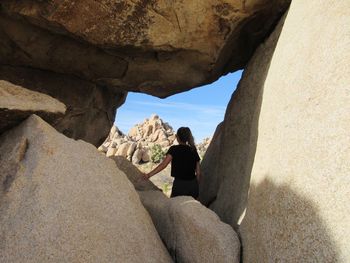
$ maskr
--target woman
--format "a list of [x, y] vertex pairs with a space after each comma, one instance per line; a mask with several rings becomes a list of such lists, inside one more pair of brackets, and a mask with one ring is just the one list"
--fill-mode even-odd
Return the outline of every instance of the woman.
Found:
[[201, 175], [199, 162], [200, 158], [198, 154], [194, 143], [194, 139], [192, 135], [191, 130], [187, 127], [182, 127], [177, 130], [176, 137], [179, 145], [175, 145], [170, 147], [167, 153], [165, 158], [155, 169], [148, 173], [143, 175], [145, 179], [147, 179], [161, 171], [171, 162], [171, 176], [175, 178], [173, 184], [171, 196], [172, 197], [183, 195], [191, 196], [196, 199], [199, 193], [199, 188], [198, 184]]

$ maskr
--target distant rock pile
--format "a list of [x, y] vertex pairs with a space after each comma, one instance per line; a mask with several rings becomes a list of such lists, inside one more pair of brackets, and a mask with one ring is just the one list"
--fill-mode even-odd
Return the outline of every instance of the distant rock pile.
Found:
[[[146, 163], [151, 161], [152, 153], [152, 147], [159, 145], [163, 152], [166, 152], [168, 148], [174, 144], [177, 144], [175, 132], [170, 124], [162, 120], [157, 114], [154, 114], [147, 118], [141, 123], [137, 124], [131, 128], [128, 134], [126, 135], [115, 126], [113, 125], [108, 136], [102, 145], [97, 149], [100, 151], [106, 153], [106, 157], [121, 156], [126, 158], [134, 164]], [[203, 157], [211, 141], [211, 138], [205, 138], [202, 142], [196, 145], [199, 155]]]
[[131, 128], [128, 135], [123, 134], [116, 126], [112, 126], [109, 134], [104, 143], [97, 149], [100, 151], [106, 153], [106, 157], [117, 156], [123, 156], [133, 163], [138, 164], [141, 162], [149, 162], [151, 155], [151, 148], [156, 145], [160, 145], [161, 148], [165, 150], [175, 143], [176, 136], [172, 127], [161, 119], [158, 115], [154, 114], [148, 119], [147, 119], [142, 123], [138, 124]]

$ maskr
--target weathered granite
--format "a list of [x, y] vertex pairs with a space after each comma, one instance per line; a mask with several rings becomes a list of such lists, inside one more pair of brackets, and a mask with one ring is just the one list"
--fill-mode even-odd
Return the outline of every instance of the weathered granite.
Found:
[[212, 149], [206, 154], [202, 163], [203, 177], [203, 181], [200, 185], [200, 195], [199, 200], [217, 213], [223, 221], [228, 223], [236, 229], [247, 204], [248, 188], [249, 190], [251, 168], [253, 164], [258, 133], [258, 123], [262, 97], [263, 88], [265, 79], [278, 38], [284, 22], [282, 20], [268, 40], [260, 46], [245, 70], [237, 89], [234, 93], [227, 107], [225, 115], [224, 122], [218, 126], [215, 137], [212, 141]]
[[124, 157], [118, 156], [114, 156], [109, 158], [115, 162], [115, 163], [118, 168], [119, 169], [125, 173], [128, 178], [132, 183], [137, 191], [157, 190], [162, 191], [156, 187], [152, 182], [148, 180], [144, 180], [141, 171], [129, 161]]
[[201, 177], [199, 187], [199, 201], [208, 207], [216, 200], [219, 189], [221, 179], [219, 171], [221, 167], [218, 164], [219, 160], [218, 160], [221, 153], [220, 144], [221, 146], [221, 140], [223, 121], [217, 127], [215, 131], [212, 139], [201, 163]]
[[142, 202], [150, 214], [157, 229], [173, 258], [177, 262], [209, 263], [214, 262], [231, 263], [240, 262], [240, 242], [237, 235], [232, 228], [232, 227], [222, 222], [216, 214], [202, 205], [191, 197], [181, 196], [173, 198], [169, 198], [159, 191], [140, 191], [139, 194]]
[[0, 4], [1, 9], [0, 18], [0, 56], [2, 64], [17, 66], [23, 66], [77, 76], [85, 80], [104, 85], [117, 90], [129, 90], [140, 91], [162, 97], [168, 96], [210, 82], [228, 72], [244, 66], [257, 46], [267, 35], [276, 21], [289, 5], [290, 0], [280, 0], [268, 1], [264, 0], [244, 1], [198, 0], [189, 2], [182, 0], [171, 1], [157, 0], [142, 0], [130, 1], [108, 0], [103, 2], [91, 0], [76, 0], [64, 2], [58, 0], [44, 1], [19, 1], [3, 0]]
[[350, 28], [346, 25], [350, 24], [350, 2], [345, 0], [327, 2], [312, 1], [293, 1], [284, 23], [282, 30], [280, 25], [266, 42], [258, 49], [248, 65], [243, 77], [226, 113], [221, 141], [221, 151], [220, 158], [225, 158], [227, 152], [230, 156], [221, 162], [222, 180], [213, 208], [225, 222], [237, 227], [240, 216], [245, 216], [239, 228], [243, 249], [243, 262], [348, 262], [350, 258], [349, 240], [350, 234], [349, 198], [350, 150], [349, 138], [350, 122], [350, 93], [349, 88], [350, 78]]
[[45, 94], [29, 90], [6, 81], [0, 80], [0, 133], [18, 124], [30, 115], [34, 113], [40, 116], [50, 123], [54, 123], [58, 119], [63, 116], [66, 110], [66, 106], [59, 101]]
[[115, 92], [108, 89], [80, 79], [76, 77], [59, 74], [48, 71], [22, 67], [4, 66], [0, 66], [0, 79], [6, 80], [12, 83], [34, 91], [46, 94], [64, 103], [67, 107], [66, 113], [54, 122], [50, 122], [56, 129], [71, 138], [78, 139], [82, 139], [97, 146], [101, 144], [106, 137], [114, 121], [116, 108], [123, 104], [126, 98], [126, 92]]
[[159, 237], [150, 217], [142, 205], [138, 196], [132, 185], [123, 172], [116, 167], [113, 161], [100, 154], [92, 144], [70, 139], [59, 133], [37, 116], [33, 115], [20, 125], [0, 136], [0, 262], [25, 262], [29, 263], [48, 262], [173, 262]]

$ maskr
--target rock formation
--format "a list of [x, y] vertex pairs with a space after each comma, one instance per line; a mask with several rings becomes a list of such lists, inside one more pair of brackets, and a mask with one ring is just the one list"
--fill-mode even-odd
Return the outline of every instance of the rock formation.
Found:
[[162, 148], [164, 153], [176, 140], [175, 133], [170, 125], [162, 120], [159, 116], [154, 114], [148, 119], [147, 119], [142, 123], [138, 124], [131, 128], [127, 136], [122, 133], [116, 126], [112, 126], [109, 134], [104, 143], [97, 149], [102, 152], [105, 152], [107, 157], [116, 156], [122, 156], [133, 162], [134, 164], [138, 164], [141, 162], [146, 162], [150, 161], [152, 146], [158, 145]]
[[[151, 161], [152, 149], [157, 144], [165, 154], [170, 146], [177, 143], [175, 133], [172, 127], [166, 122], [164, 122], [158, 115], [154, 114], [149, 118], [145, 119], [144, 122], [137, 124], [130, 129], [128, 135], [123, 134], [115, 125], [113, 125], [108, 136], [102, 145], [97, 149], [100, 151], [106, 153], [106, 157], [117, 156], [121, 156], [126, 158], [134, 164], [138, 164]], [[198, 153], [203, 157], [211, 141], [211, 138], [205, 138], [202, 142], [196, 145]]]
[[[226, 112], [225, 119], [219, 132], [219, 146], [213, 149], [217, 153], [206, 157], [203, 162], [217, 166], [209, 176], [218, 177], [219, 184], [215, 198], [211, 205], [212, 209], [218, 213], [223, 220], [239, 229], [243, 247], [243, 262], [348, 262], [350, 258], [349, 244], [350, 240], [349, 194], [350, 172], [349, 160], [350, 100], [349, 86], [350, 36], [350, 15], [350, 2], [345, 0], [328, 3], [313, 0], [309, 1], [293, 1], [286, 16], [266, 42], [259, 47], [247, 67], [237, 90], [233, 96]], [[210, 186], [202, 185], [202, 193]], [[240, 216], [245, 214], [241, 223]]]
[[[216, 199], [222, 179], [222, 168], [219, 164], [220, 158], [226, 158], [220, 155], [226, 153], [221, 150], [221, 143], [222, 129], [223, 123], [220, 123], [217, 127], [214, 134], [211, 142], [202, 160], [201, 165], [201, 183], [199, 189], [199, 199], [201, 203], [213, 209], [212, 204]], [[233, 148], [229, 148], [231, 153]], [[218, 213], [222, 216], [224, 213]], [[225, 222], [231, 222], [229, 219]], [[225, 163], [226, 166], [230, 164]], [[230, 211], [235, 211], [234, 209]]]
[[115, 163], [120, 170], [124, 172], [137, 191], [159, 190], [151, 181], [147, 180], [142, 180], [142, 175], [139, 169], [130, 162], [124, 157], [120, 156], [114, 156], [110, 158], [115, 162]]
[[113, 157], [117, 165], [128, 177], [134, 185], [140, 196], [142, 202], [150, 214], [159, 234], [172, 256], [175, 262], [196, 262], [200, 263], [223, 262], [232, 263], [239, 262], [240, 248], [240, 242], [237, 235], [230, 226], [221, 222], [217, 215], [200, 204], [191, 197], [178, 197], [169, 199], [161, 192], [155, 189], [156, 187], [149, 181], [143, 180], [140, 171], [123, 157]]
[[268, 34], [277, 20], [287, 7], [291, 0], [280, 0], [268, 1], [264, 0], [246, 1], [197, 0], [190, 3], [182, 0], [170, 1], [127, 1], [111, 0], [103, 1], [85, 0], [61, 1], [57, 0], [43, 1], [20, 1], [2, 0], [0, 4], [0, 79], [6, 80], [20, 86], [47, 94], [63, 102], [68, 107], [65, 116], [53, 126], [71, 138], [86, 140], [97, 146], [102, 143], [114, 121], [115, 111], [123, 102], [127, 91], [139, 91], [160, 97], [164, 97], [211, 82], [227, 72], [244, 67], [256, 47]]
[[287, 7], [290, 1], [282, 0], [269, 1], [261, 0], [247, 2], [208, 0], [197, 0], [190, 3], [180, 0], [171, 2], [161, 1], [125, 1], [109, 0], [102, 3], [90, 0], [75, 0], [68, 3], [56, 0], [48, 1], [17, 1], [3, 0], [1, 4], [1, 31], [3, 51], [1, 55], [4, 63], [16, 66], [24, 65], [65, 74], [78, 76], [83, 79], [118, 89], [141, 91], [162, 97], [200, 85], [219, 77], [223, 73], [243, 67], [256, 47], [270, 30], [276, 20]]
[[33, 113], [39, 115], [47, 121], [53, 123], [63, 116], [66, 110], [66, 106], [57, 100], [47, 95], [20, 87], [6, 81], [0, 80], [0, 134], [4, 131], [18, 124]]
[[173, 258], [177, 262], [190, 262], [197, 263], [206, 262], [204, 263], [219, 262], [236, 263], [240, 262], [240, 242], [237, 235], [234, 231], [231, 226], [223, 223], [216, 214], [202, 205], [191, 197], [181, 196], [174, 198], [166, 198], [163, 193], [157, 191], [143, 191], [139, 193], [144, 205], [149, 212], [158, 231]]
[[98, 153], [95, 147], [87, 143], [70, 139], [59, 133], [37, 116], [33, 115], [17, 127], [3, 134], [0, 139], [0, 262], [116, 262], [171, 262], [171, 259], [160, 239], [148, 214], [142, 205], [138, 196], [125, 174], [118, 169], [113, 161]]
[[69, 137], [76, 139], [82, 139], [95, 145], [100, 145], [106, 137], [113, 122], [116, 108], [124, 102], [126, 94], [122, 92], [111, 92], [104, 87], [101, 87], [73, 76], [68, 76], [47, 71], [37, 70], [30, 68], [7, 66], [2, 66], [0, 62], [0, 79], [5, 79], [12, 83], [40, 93], [45, 94], [57, 99], [66, 105], [67, 109], [65, 115], [58, 120], [52, 123], [55, 128]]
[[[245, 67], [244, 75], [228, 106], [224, 121], [219, 125], [203, 162], [203, 175], [199, 198], [238, 232], [242, 243], [242, 262], [348, 262], [350, 258], [349, 176], [350, 62], [350, 4], [348, 0], [326, 1], [293, 1], [288, 12], [275, 28], [276, 23], [289, 6], [290, 0], [223, 1], [219, 0], [167, 1], [72, 0], [68, 1], [2, 0], [0, 4], [0, 174], [0, 262], [171, 262], [170, 258], [138, 196], [122, 170], [129, 171], [131, 163], [118, 164], [122, 155], [136, 163], [149, 160], [143, 144], [160, 143], [171, 145], [170, 135], [156, 119], [134, 129], [126, 137], [113, 127], [109, 140], [100, 149], [115, 159], [118, 166], [87, 143], [66, 138], [82, 139], [99, 146], [106, 137], [114, 120], [115, 111], [124, 101], [129, 90], [164, 97], [211, 82], [228, 72]], [[180, 262], [237, 262], [239, 243], [234, 231], [193, 199], [183, 198], [167, 199], [153, 185], [138, 181], [138, 176], [129, 175], [171, 255]], [[58, 132], [34, 115], [13, 128], [31, 113], [37, 113], [56, 128]]]

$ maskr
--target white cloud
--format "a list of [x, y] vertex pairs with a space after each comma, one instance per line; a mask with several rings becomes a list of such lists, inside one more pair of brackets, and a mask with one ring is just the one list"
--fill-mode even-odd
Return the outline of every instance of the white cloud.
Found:
[[225, 107], [223, 106], [211, 105], [192, 104], [188, 103], [176, 102], [150, 102], [136, 101], [132, 101], [131, 104], [154, 107], [157, 108], [163, 108], [180, 109], [183, 111], [194, 111], [199, 113], [215, 115], [219, 115], [221, 116], [223, 115], [225, 111]]

